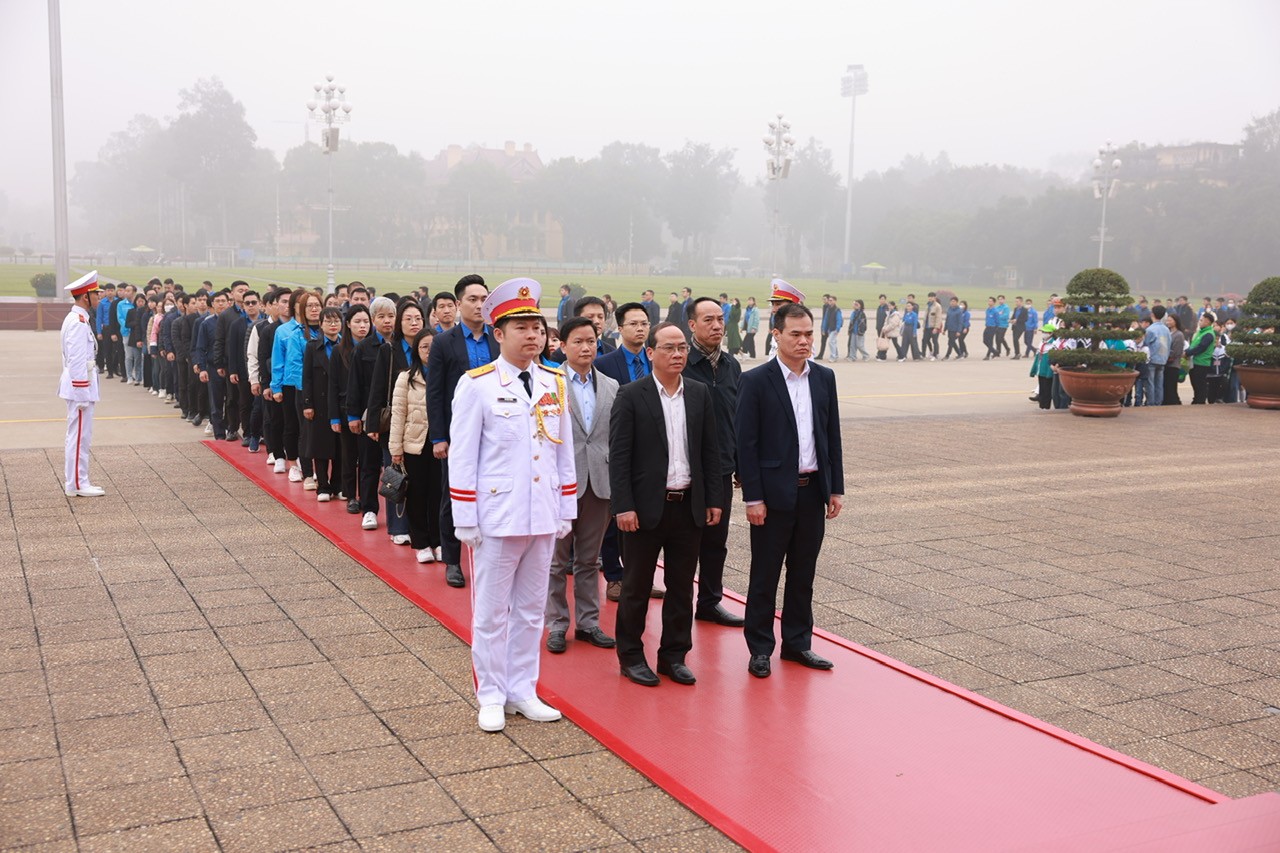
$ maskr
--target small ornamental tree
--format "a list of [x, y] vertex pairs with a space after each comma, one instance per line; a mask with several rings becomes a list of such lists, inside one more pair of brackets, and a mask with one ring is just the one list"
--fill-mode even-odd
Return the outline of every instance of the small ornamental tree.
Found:
[[30, 283], [36, 293], [37, 297], [52, 298], [57, 296], [57, 281], [55, 273], [38, 273], [30, 278]]
[[1137, 313], [1129, 308], [1131, 304], [1130, 289], [1125, 279], [1116, 272], [1102, 268], [1091, 268], [1077, 273], [1067, 285], [1064, 301], [1067, 309], [1053, 316], [1062, 323], [1051, 336], [1055, 339], [1079, 341], [1075, 348], [1057, 348], [1048, 350], [1049, 361], [1063, 369], [1083, 370], [1089, 372], [1117, 372], [1131, 370], [1133, 366], [1146, 361], [1146, 355], [1135, 350], [1109, 348], [1106, 343], [1142, 339], [1144, 332], [1129, 327], [1139, 319]]
[[1241, 316], [1231, 337], [1233, 342], [1227, 347], [1228, 354], [1238, 366], [1280, 367], [1280, 336], [1277, 332], [1277, 327], [1280, 323], [1280, 276], [1273, 276], [1265, 279], [1253, 287], [1242, 307]]

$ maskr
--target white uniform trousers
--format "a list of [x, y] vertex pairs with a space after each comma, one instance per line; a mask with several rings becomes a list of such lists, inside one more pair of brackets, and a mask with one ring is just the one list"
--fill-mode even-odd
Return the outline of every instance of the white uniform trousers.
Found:
[[79, 489], [90, 485], [88, 468], [92, 433], [94, 404], [89, 402], [86, 408], [80, 409], [75, 402], [67, 401], [67, 429], [65, 439], [65, 489], [70, 490]]
[[474, 554], [472, 584], [472, 656], [478, 703], [482, 706], [524, 701], [535, 697], [551, 558], [555, 542], [554, 534], [531, 536], [485, 537]]

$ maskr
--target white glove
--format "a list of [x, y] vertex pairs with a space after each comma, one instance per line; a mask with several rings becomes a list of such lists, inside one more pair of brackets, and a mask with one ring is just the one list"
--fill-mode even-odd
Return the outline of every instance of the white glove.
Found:
[[479, 527], [458, 527], [455, 531], [457, 537], [460, 542], [464, 543], [474, 550], [479, 548], [483, 541]]
[[77, 410], [84, 411], [89, 409], [92, 404], [88, 401], [77, 401], [75, 404]]
[[573, 521], [561, 519], [557, 523], [556, 539], [562, 539], [571, 533], [573, 529]]

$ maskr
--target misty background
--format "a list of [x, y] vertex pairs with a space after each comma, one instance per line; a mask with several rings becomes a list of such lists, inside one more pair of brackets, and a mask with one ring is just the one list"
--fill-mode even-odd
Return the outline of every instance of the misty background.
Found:
[[[124, 5], [62, 0], [72, 255], [129, 258], [128, 248], [145, 244], [167, 260], [248, 264], [324, 261], [328, 165], [304, 105], [326, 73], [334, 74], [354, 106], [333, 165], [336, 256], [386, 262], [525, 263], [642, 272], [835, 275], [843, 258], [850, 101], [840, 97], [840, 78], [850, 62], [865, 65], [870, 93], [857, 99], [852, 263], [884, 263], [889, 276], [940, 283], [1015, 280], [1050, 287], [1096, 261], [1099, 206], [1090, 184], [1090, 162], [1108, 138], [1120, 148], [1121, 185], [1108, 210], [1107, 263], [1144, 288], [1240, 290], [1280, 267], [1280, 4], [1267, 2], [896, 3], [699, 4], [655, 2], [633, 7], [578, 3], [455, 5], [224, 2], [210, 7], [137, 0]], [[47, 9], [44, 0], [0, 0], [0, 62], [9, 127], [0, 154], [0, 254], [52, 251]], [[767, 182], [762, 137], [781, 111], [798, 143], [787, 180]]]

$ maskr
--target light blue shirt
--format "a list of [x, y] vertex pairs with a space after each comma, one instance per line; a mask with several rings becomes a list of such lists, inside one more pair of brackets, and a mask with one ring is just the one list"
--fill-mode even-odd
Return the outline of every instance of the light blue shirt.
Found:
[[571, 369], [567, 369], [570, 385], [581, 410], [586, 433], [590, 432], [592, 428], [596, 398], [596, 389], [589, 369], [585, 377]]

